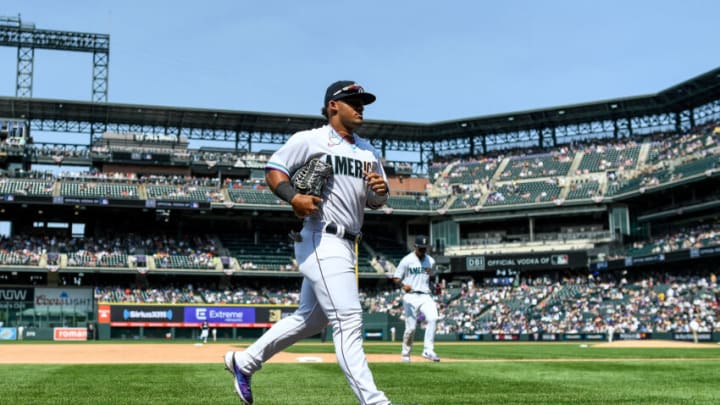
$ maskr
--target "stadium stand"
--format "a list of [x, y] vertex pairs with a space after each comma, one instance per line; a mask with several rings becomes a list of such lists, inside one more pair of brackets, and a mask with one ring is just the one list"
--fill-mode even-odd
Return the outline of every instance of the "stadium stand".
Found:
[[[435, 137], [426, 128], [452, 133], [458, 145], [445, 145], [446, 139], [418, 143], [422, 162], [386, 162], [392, 193], [384, 210], [367, 215], [358, 259], [363, 310], [375, 314], [390, 314], [393, 323], [402, 321], [402, 293], [386, 279], [409, 249], [406, 237], [420, 233], [432, 234], [440, 272], [433, 281], [441, 288], [435, 298], [440, 309], [438, 332], [458, 339], [465, 335], [574, 333], [602, 333], [611, 325], [624, 332], [661, 333], [687, 332], [690, 318], [701, 318], [702, 330], [720, 332], [716, 259], [720, 251], [720, 220], [717, 215], [720, 166], [720, 128], [717, 123], [717, 101], [708, 107], [681, 104], [681, 111], [667, 111], [662, 124], [647, 126], [641, 117], [631, 117], [601, 134], [593, 129], [597, 119], [589, 112], [587, 124], [557, 123], [565, 119], [551, 110], [553, 119], [535, 123], [532, 118], [501, 117], [541, 133], [539, 139], [492, 132], [494, 127], [450, 124], [417, 126], [420, 139]], [[300, 227], [288, 206], [268, 190], [263, 171], [270, 153], [244, 151], [265, 142], [269, 126], [262, 116], [235, 116], [240, 120], [221, 128], [194, 121], [198, 110], [184, 116], [189, 126], [154, 128], [143, 126], [142, 130], [165, 133], [139, 133], [140, 125], [105, 123], [107, 127], [125, 128], [134, 132], [93, 134], [89, 145], [32, 144], [32, 138], [5, 133], [0, 142], [0, 209], [7, 235], [0, 239], [0, 285], [41, 287], [92, 286], [98, 303], [177, 304], [298, 305], [300, 280], [287, 230]], [[0, 307], [0, 321], [36, 325], [97, 322], [97, 315], [71, 309], [20, 308], [12, 315]], [[545, 258], [586, 253], [578, 266], [533, 268], [515, 264], [548, 252]], [[189, 139], [231, 135], [233, 126], [235, 148], [189, 148]], [[284, 139], [295, 120], [273, 117], [278, 139]], [[468, 262], [497, 258], [504, 264], [495, 270], [470, 268]], [[389, 126], [381, 141], [383, 150], [397, 142], [392, 136], [405, 130]], [[115, 204], [69, 202], [70, 197], [92, 200], [121, 200]], [[31, 169], [37, 163], [57, 165], [53, 173]], [[154, 205], [165, 200], [198, 204]], [[34, 115], [32, 126], [50, 125]], [[413, 168], [427, 166], [427, 178]], [[458, 137], [456, 125], [467, 129]], [[250, 123], [266, 127], [248, 130]], [[65, 171], [77, 164], [82, 170]]]
[[[605, 333], [609, 324], [613, 324], [619, 332], [655, 332], [688, 331], [688, 322], [692, 315], [701, 318], [703, 330], [720, 331], [717, 310], [718, 283], [715, 274], [699, 274], [681, 275], [657, 273], [648, 275], [639, 275], [631, 282], [625, 277], [615, 278], [609, 274], [604, 278], [573, 276], [554, 281], [546, 276], [524, 279], [515, 286], [495, 287], [464, 283], [458, 288], [444, 287], [436, 298], [440, 309], [439, 334], [463, 333], [474, 334], [517, 333], [527, 334], [542, 333]], [[95, 295], [99, 302], [119, 303], [124, 302], [142, 303], [263, 304], [297, 304], [299, 300], [299, 289], [242, 288], [215, 290], [190, 285], [180, 288], [141, 289], [116, 286], [95, 288]], [[402, 312], [401, 293], [397, 290], [369, 288], [361, 290], [361, 301], [366, 312], [387, 313], [399, 316]]]
[[566, 200], [587, 199], [602, 196], [601, 183], [600, 181], [592, 178], [585, 178], [572, 181], [570, 185]]
[[430, 204], [427, 197], [425, 195], [409, 196], [396, 196], [394, 195], [389, 197], [387, 204], [390, 208], [402, 210], [419, 210], [426, 211], [430, 209]]
[[269, 233], [258, 233], [256, 237], [252, 232], [236, 232], [238, 233], [220, 235], [220, 240], [222, 244], [238, 261], [242, 270], [283, 271], [297, 271], [296, 267], [293, 263], [293, 252], [291, 243], [286, 235]]
[[42, 196], [50, 196], [53, 188], [53, 182], [37, 180], [11, 179], [4, 178], [0, 180], [0, 193], [7, 195], [19, 195]]
[[621, 171], [627, 170], [631, 170], [636, 167], [638, 160], [640, 148], [635, 142], [625, 142], [621, 141], [614, 144], [592, 145], [584, 149], [584, 154], [581, 162], [578, 168], [579, 173], [587, 173], [602, 172], [613, 169]]
[[491, 179], [497, 170], [499, 163], [497, 159], [487, 159], [483, 161], [478, 161], [462, 162], [451, 165], [451, 168], [447, 176], [447, 182], [450, 184], [472, 184], [478, 182], [485, 182]]
[[491, 206], [517, 204], [524, 204], [550, 202], [557, 200], [560, 194], [561, 189], [552, 179], [551, 181], [535, 182], [514, 182], [510, 184], [504, 184], [498, 187], [495, 191], [491, 191], [485, 203], [486, 206]]
[[[374, 234], [375, 235], [369, 235], [363, 238], [363, 242], [368, 245], [375, 254], [380, 264], [380, 266], [388, 271], [394, 268], [405, 255], [409, 252], [409, 248], [402, 243], [390, 238]], [[382, 262], [385, 261], [391, 262], [385, 266]]]
[[286, 203], [278, 198], [268, 189], [263, 188], [261, 189], [229, 189], [227, 192], [232, 202], [251, 205], [287, 205]]
[[501, 176], [502, 179], [508, 178], [517, 180], [546, 177], [550, 177], [565, 176], [568, 172], [574, 158], [574, 153], [569, 153], [566, 149], [562, 149], [554, 153], [548, 153], [531, 156], [526, 156], [510, 157], [508, 162]]
[[92, 198], [136, 199], [138, 199], [138, 187], [134, 185], [94, 182], [84, 182], [80, 183], [74, 182], [67, 182], [63, 181], [60, 185], [60, 195], [67, 197]]

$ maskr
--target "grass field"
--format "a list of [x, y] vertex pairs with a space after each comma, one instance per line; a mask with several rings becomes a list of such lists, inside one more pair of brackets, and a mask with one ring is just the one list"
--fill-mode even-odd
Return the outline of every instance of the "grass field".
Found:
[[[443, 357], [464, 360], [457, 362], [371, 363], [377, 385], [395, 402], [406, 404], [714, 404], [720, 403], [720, 348], [696, 349], [581, 348], [579, 343], [521, 344], [438, 344], [437, 351]], [[213, 404], [238, 404], [230, 376], [219, 362], [212, 364], [59, 365], [0, 364], [0, 404]], [[252, 380], [257, 405], [304, 404], [357, 404], [338, 366], [330, 363], [268, 364]], [[331, 344], [297, 344], [289, 350], [296, 353], [332, 352]], [[367, 353], [396, 354], [400, 351], [398, 344], [365, 344]]]

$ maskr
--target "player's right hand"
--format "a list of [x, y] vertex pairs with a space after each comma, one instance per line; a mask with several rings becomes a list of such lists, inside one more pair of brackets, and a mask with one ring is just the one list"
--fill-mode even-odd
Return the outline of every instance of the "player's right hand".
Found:
[[387, 194], [388, 189], [387, 184], [381, 175], [377, 173], [373, 172], [365, 172], [364, 174], [368, 187], [379, 196], [383, 196]]
[[293, 198], [291, 202], [292, 207], [294, 212], [297, 217], [303, 219], [314, 214], [319, 211], [319, 206], [322, 201], [320, 197], [309, 195], [300, 194], [296, 194]]

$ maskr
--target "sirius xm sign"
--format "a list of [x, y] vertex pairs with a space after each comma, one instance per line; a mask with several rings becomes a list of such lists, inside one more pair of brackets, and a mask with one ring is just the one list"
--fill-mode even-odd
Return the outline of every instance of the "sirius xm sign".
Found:
[[156, 306], [135, 306], [131, 307], [127, 306], [117, 307], [111, 307], [111, 322], [182, 322], [182, 314], [177, 314], [173, 308]]
[[173, 320], [173, 315], [172, 310], [162, 311], [133, 310], [125, 309], [123, 312], [123, 319], [126, 320], [148, 319], [152, 319]]

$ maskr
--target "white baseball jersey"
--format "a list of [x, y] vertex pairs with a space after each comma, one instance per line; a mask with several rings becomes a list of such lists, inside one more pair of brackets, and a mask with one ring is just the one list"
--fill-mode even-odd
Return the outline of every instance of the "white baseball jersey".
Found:
[[320, 158], [333, 167], [333, 175], [323, 189], [322, 202], [317, 213], [305, 219], [305, 226], [311, 229], [321, 229], [323, 225], [331, 222], [344, 227], [349, 233], [358, 234], [362, 227], [365, 207], [376, 208], [380, 206], [368, 206], [368, 198], [374, 193], [368, 188], [363, 172], [377, 172], [387, 181], [381, 162], [381, 157], [375, 148], [365, 139], [353, 133], [355, 144], [349, 143], [330, 126], [326, 126], [296, 133], [279, 149], [271, 156], [265, 168], [279, 170], [291, 177], [294, 172], [313, 158]]
[[385, 179], [379, 155], [369, 142], [353, 133], [355, 144], [347, 142], [328, 125], [323, 127], [295, 134], [271, 156], [266, 169], [279, 170], [290, 176], [312, 158], [319, 158], [332, 165], [333, 175], [324, 188], [319, 211], [306, 219], [300, 237], [295, 242], [295, 256], [303, 278], [299, 308], [290, 316], [283, 318], [247, 349], [234, 357], [237, 367], [247, 375], [251, 375], [273, 356], [295, 342], [317, 333], [330, 322], [333, 327], [333, 340], [337, 360], [360, 404], [369, 405], [386, 405], [390, 403], [386, 396], [375, 384], [362, 345], [362, 313], [354, 267], [356, 257], [353, 243], [337, 234], [328, 234], [324, 228], [330, 221], [347, 232], [355, 234], [361, 231], [365, 207], [379, 208], [387, 197], [375, 195], [369, 188], [363, 172], [375, 171]]
[[429, 284], [429, 280], [433, 272], [435, 261], [430, 255], [426, 254], [422, 260], [418, 258], [414, 251], [403, 258], [398, 265], [393, 278], [399, 278], [403, 285], [411, 285], [411, 292], [417, 292], [430, 293]]

